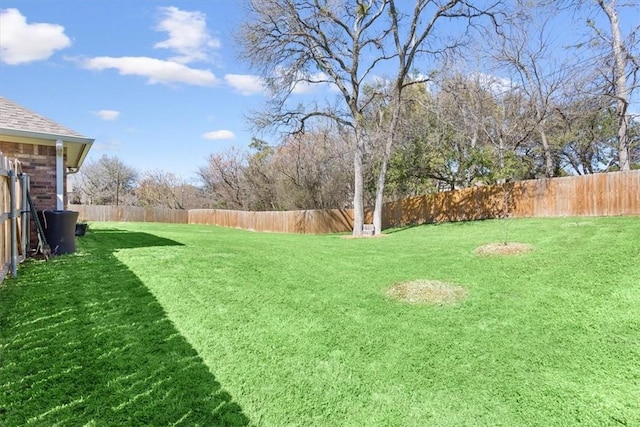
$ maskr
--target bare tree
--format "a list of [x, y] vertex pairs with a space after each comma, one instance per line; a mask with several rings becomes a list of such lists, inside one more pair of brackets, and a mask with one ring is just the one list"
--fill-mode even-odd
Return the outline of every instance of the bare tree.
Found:
[[450, 139], [451, 162], [449, 188], [472, 185], [478, 179], [484, 182], [495, 180], [496, 169], [503, 164], [506, 153], [512, 146], [511, 137], [513, 128], [526, 129], [525, 124], [515, 125], [508, 122], [516, 122], [520, 116], [514, 113], [511, 103], [505, 102], [503, 85], [494, 77], [484, 74], [463, 72], [464, 66], [460, 65], [444, 75], [438, 80], [438, 89], [434, 111], [439, 122], [445, 125], [443, 139]]
[[555, 109], [550, 125], [552, 137], [556, 142], [562, 169], [568, 173], [580, 175], [612, 170], [616, 167], [618, 160], [617, 131], [617, 115], [615, 106], [609, 96], [600, 92], [602, 87], [601, 74], [597, 70], [593, 69], [583, 76], [576, 76], [563, 95], [563, 101]]
[[[363, 82], [368, 78], [378, 63], [388, 58], [384, 51], [383, 42], [390, 30], [377, 25], [388, 4], [388, 0], [336, 1], [302, 0], [253, 0], [248, 2], [247, 18], [238, 35], [245, 59], [258, 70], [267, 83], [273, 97], [267, 109], [254, 118], [258, 128], [285, 126], [290, 133], [302, 133], [310, 121], [321, 119], [329, 120], [352, 132], [355, 143], [353, 164], [354, 170], [353, 206], [354, 210], [354, 236], [361, 236], [364, 219], [363, 192], [363, 164], [365, 141], [362, 111], [369, 101], [362, 93]], [[332, 104], [329, 100], [294, 106], [288, 104], [291, 94], [302, 85], [314, 85], [328, 83], [338, 89], [340, 102]]]
[[350, 148], [341, 137], [328, 129], [318, 129], [318, 130], [290, 137], [277, 147], [273, 157], [273, 161], [277, 170], [278, 190], [279, 199], [284, 206], [300, 209], [322, 209], [343, 208], [348, 206], [351, 194], [352, 170], [349, 166], [349, 160], [352, 156]]
[[[635, 41], [639, 26], [633, 29], [626, 42], [623, 38], [620, 26], [619, 16], [622, 6], [617, 4], [615, 0], [595, 0], [608, 19], [610, 26], [610, 35], [596, 29], [595, 24], [591, 24], [596, 31], [597, 36], [609, 46], [613, 57], [612, 78], [612, 84], [615, 97], [618, 120], [618, 129], [617, 136], [619, 148], [619, 166], [621, 171], [630, 170], [631, 140], [629, 134], [629, 124], [628, 107], [631, 94], [635, 87], [636, 78], [640, 65], [640, 59], [630, 50], [637, 46]], [[639, 3], [635, 2], [630, 7], [640, 7]]]
[[[570, 107], [563, 111], [561, 125], [564, 132], [558, 135], [558, 140], [562, 142], [559, 153], [563, 169], [572, 174], [583, 175], [606, 171], [610, 170], [617, 158], [615, 149], [610, 143], [616, 132], [616, 115], [615, 110], [593, 109], [582, 103]], [[575, 108], [584, 108], [579, 111]]]
[[246, 209], [262, 211], [267, 210], [279, 210], [285, 208], [279, 203], [276, 185], [276, 171], [273, 162], [274, 148], [270, 146], [267, 142], [253, 137], [249, 147], [253, 152], [245, 154], [246, 162], [243, 168], [242, 176], [243, 178], [246, 198], [245, 205]]
[[495, 107], [485, 112], [485, 116], [482, 122], [482, 131], [492, 146], [495, 154], [495, 167], [491, 174], [493, 181], [500, 182], [519, 179], [532, 178], [535, 165], [522, 165], [523, 161], [535, 163], [535, 158], [527, 144], [532, 134], [535, 130], [535, 125], [532, 121], [528, 106], [528, 99], [519, 88], [512, 87], [508, 89], [502, 89], [493, 93]]
[[238, 209], [245, 209], [247, 200], [244, 182], [243, 171], [246, 164], [245, 154], [235, 147], [231, 148], [221, 153], [215, 154], [211, 154], [208, 158], [207, 164], [199, 169], [197, 173], [203, 185], [203, 189], [209, 198], [211, 207], [219, 208]]
[[[553, 56], [554, 43], [547, 33], [549, 19], [545, 17], [543, 9], [537, 9], [530, 13], [520, 13], [510, 20], [500, 40], [500, 44], [496, 50], [495, 59], [509, 70], [515, 73], [517, 86], [527, 97], [529, 104], [529, 109], [534, 119], [533, 123], [538, 136], [544, 159], [544, 172], [547, 177], [554, 177], [557, 163], [548, 136], [547, 123], [554, 108], [554, 96], [557, 96], [565, 82], [569, 67], [565, 64], [560, 64]], [[526, 12], [530, 12], [528, 7]]]
[[193, 202], [192, 188], [175, 174], [160, 170], [143, 172], [135, 191], [138, 205], [143, 206], [162, 207], [174, 209], [188, 209]]
[[[618, 165], [620, 170], [627, 170], [631, 169], [632, 139], [630, 135], [630, 117], [628, 109], [633, 93], [638, 89], [638, 73], [640, 69], [640, 60], [639, 45], [637, 40], [640, 29], [637, 20], [637, 12], [640, 8], [640, 3], [636, 0], [630, 0], [619, 3], [615, 0], [567, 0], [559, 3], [574, 8], [587, 11], [587, 25], [592, 29], [592, 36], [588, 42], [577, 44], [582, 48], [588, 48], [597, 60], [595, 66], [606, 81], [606, 85], [600, 89], [602, 94], [612, 95], [616, 106], [617, 122]], [[602, 27], [600, 22], [603, 17], [608, 21], [608, 30]], [[623, 23], [625, 17], [630, 18], [631, 22]], [[624, 30], [628, 30], [625, 36]]]
[[[398, 198], [420, 194], [425, 191], [451, 189], [468, 185], [475, 177], [474, 169], [481, 170], [475, 151], [484, 135], [480, 133], [482, 119], [476, 114], [482, 110], [478, 104], [482, 102], [485, 111], [491, 110], [492, 104], [485, 104], [472, 81], [465, 76], [455, 75], [430, 85], [429, 90], [423, 85], [415, 85], [404, 90], [403, 103], [393, 149], [391, 153], [387, 175], [387, 197]], [[388, 105], [377, 108], [378, 115], [386, 110]]]
[[[470, 2], [461, 0], [416, 0], [411, 8], [393, 0], [250, 0], [248, 18], [242, 27], [238, 38], [243, 48], [244, 56], [265, 78], [274, 96], [269, 110], [255, 118], [259, 127], [284, 125], [294, 132], [304, 131], [306, 122], [321, 117], [351, 130], [355, 144], [354, 155], [354, 236], [361, 236], [364, 217], [363, 197], [364, 191], [363, 164], [367, 134], [364, 111], [377, 95], [374, 91], [364, 91], [366, 82], [374, 72], [383, 73], [383, 65], [394, 59], [398, 61], [391, 81], [389, 126], [380, 163], [374, 212], [374, 226], [376, 234], [381, 231], [381, 212], [387, 167], [398, 124], [403, 88], [425, 80], [420, 78], [409, 78], [418, 57], [443, 53], [460, 44], [459, 38], [435, 37], [450, 20], [460, 18], [468, 20], [487, 14], [496, 7], [497, 2], [481, 9]], [[334, 86], [339, 94], [338, 103], [310, 103], [293, 107], [287, 102], [299, 84], [314, 84], [328, 83]]]
[[74, 176], [73, 190], [78, 196], [80, 203], [99, 205], [131, 205], [135, 204], [135, 197], [134, 190], [138, 174], [135, 169], [125, 164], [117, 157], [104, 155], [99, 160], [87, 162], [78, 174]]
[[[397, 68], [391, 82], [390, 105], [390, 121], [379, 169], [373, 218], [375, 234], [381, 233], [382, 209], [387, 168], [400, 121], [404, 89], [411, 85], [428, 82], [428, 78], [411, 75], [416, 60], [427, 56], [432, 59], [455, 49], [462, 44], [474, 19], [485, 16], [491, 18], [492, 23], [497, 26], [496, 13], [501, 2], [482, 2], [460, 1], [436, 1], [416, 0], [412, 11], [408, 14], [399, 7], [401, 3], [394, 0], [389, 0], [389, 26], [394, 48], [393, 56], [397, 61]], [[450, 25], [453, 19], [465, 20], [468, 26], [463, 29], [462, 34], [439, 41], [438, 32], [444, 30], [443, 26]]]
[[314, 131], [290, 136], [277, 146], [273, 147], [262, 140], [254, 138], [248, 150], [231, 149], [219, 154], [213, 154], [209, 157], [207, 165], [200, 168], [199, 173], [205, 191], [209, 196], [213, 207], [249, 210], [325, 209], [346, 207], [353, 191], [350, 185], [352, 181], [350, 163], [351, 151], [342, 138], [330, 129], [318, 129]]

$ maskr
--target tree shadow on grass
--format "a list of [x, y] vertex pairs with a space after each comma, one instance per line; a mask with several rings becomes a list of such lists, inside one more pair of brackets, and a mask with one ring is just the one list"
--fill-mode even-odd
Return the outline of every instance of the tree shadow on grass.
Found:
[[151, 234], [116, 230], [95, 230], [80, 239], [77, 254], [54, 258], [51, 262], [30, 261], [21, 267], [19, 277], [7, 279], [0, 289], [0, 425], [168, 425], [243, 426], [251, 423], [229, 394], [225, 392], [199, 356], [174, 327], [161, 306], [140, 280], [112, 254], [117, 249], [180, 244]]

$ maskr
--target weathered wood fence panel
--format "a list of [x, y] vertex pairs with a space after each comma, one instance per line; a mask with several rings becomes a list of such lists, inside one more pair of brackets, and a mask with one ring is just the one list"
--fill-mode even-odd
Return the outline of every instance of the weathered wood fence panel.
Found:
[[522, 181], [498, 185], [477, 187], [419, 196], [385, 204], [383, 208], [383, 228], [397, 227], [415, 224], [497, 218], [507, 215], [514, 218], [531, 217], [640, 215], [640, 171], [629, 171], [597, 174], [581, 176]]
[[512, 215], [516, 216], [532, 216], [537, 217], [560, 216], [603, 216], [626, 215], [640, 215], [640, 171], [627, 171], [588, 175], [576, 177], [568, 177], [528, 181], [523, 181], [525, 191], [522, 197], [529, 197], [534, 203], [524, 215]]
[[[515, 218], [528, 217], [640, 215], [640, 171], [628, 171], [569, 177], [523, 181], [491, 186], [484, 186], [418, 196], [384, 204], [383, 210], [383, 228], [388, 228], [427, 223], [459, 221], [498, 218], [506, 216]], [[129, 221], [204, 224], [271, 232], [319, 234], [351, 231], [353, 224], [353, 211], [349, 209], [258, 212], [213, 209], [177, 210], [153, 208], [70, 205], [69, 209], [80, 211], [79, 218], [92, 221]], [[371, 212], [367, 212], [366, 221], [371, 222]]]
[[187, 223], [188, 215], [188, 211], [164, 208], [149, 208], [126, 206], [79, 205], [70, 204], [67, 209], [79, 212], [79, 221], [104, 221], [127, 222], [149, 222], [172, 223]]
[[346, 209], [318, 210], [278, 211], [255, 212], [232, 210], [208, 209], [195, 209], [189, 211], [188, 222], [192, 224], [200, 224], [213, 225], [259, 231], [288, 233], [319, 234], [351, 231], [353, 222], [353, 210]]
[[79, 220], [97, 221], [183, 223], [217, 225], [226, 227], [239, 228], [251, 230], [288, 233], [296, 233], [317, 234], [348, 231], [352, 230], [353, 216], [352, 211], [339, 209], [327, 210], [275, 211], [255, 212], [232, 210], [210, 209], [178, 210], [162, 208], [147, 208], [124, 206], [69, 205], [69, 209], [79, 211]]

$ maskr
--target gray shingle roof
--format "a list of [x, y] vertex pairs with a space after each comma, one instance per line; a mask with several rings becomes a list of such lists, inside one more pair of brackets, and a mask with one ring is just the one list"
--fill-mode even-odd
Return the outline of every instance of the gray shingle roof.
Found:
[[77, 132], [63, 126], [7, 99], [0, 96], [0, 129], [7, 129], [30, 132], [79, 138], [87, 138]]

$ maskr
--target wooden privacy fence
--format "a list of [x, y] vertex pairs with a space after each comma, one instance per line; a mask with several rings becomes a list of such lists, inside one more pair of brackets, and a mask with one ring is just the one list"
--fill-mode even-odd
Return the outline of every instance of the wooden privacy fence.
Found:
[[67, 209], [79, 212], [78, 221], [104, 221], [127, 222], [148, 222], [171, 223], [188, 223], [188, 211], [165, 208], [148, 208], [128, 206], [77, 205], [70, 204]]
[[385, 204], [383, 208], [382, 227], [387, 228], [426, 223], [459, 221], [508, 217], [514, 218], [529, 217], [582, 216], [640, 215], [640, 169], [639, 171], [617, 172], [547, 179], [521, 181], [499, 185], [469, 188], [453, 191], [423, 195]]
[[0, 215], [0, 282], [9, 271], [14, 277], [17, 273], [17, 265], [25, 259], [29, 244], [29, 226], [28, 222], [26, 193], [29, 183], [29, 176], [21, 174], [20, 163], [16, 160], [9, 159], [0, 153], [0, 197], [2, 205]]
[[259, 231], [316, 234], [351, 231], [353, 222], [352, 210], [343, 210], [339, 209], [329, 210], [272, 211], [256, 212], [233, 210], [209, 209], [178, 210], [163, 208], [148, 208], [119, 206], [77, 205], [69, 205], [69, 209], [79, 211], [79, 220], [96, 221], [148, 222], [198, 224], [213, 225]]
[[230, 210], [206, 209], [189, 210], [188, 223], [193, 224], [205, 224], [259, 231], [310, 234], [319, 234], [351, 231], [353, 226], [353, 211], [348, 209], [318, 210], [278, 211], [261, 212]]
[[[640, 215], [640, 171], [631, 171], [537, 180], [522, 181], [500, 185], [484, 186], [424, 195], [387, 203], [383, 207], [383, 228], [438, 222], [445, 222], [510, 217], [595, 216]], [[70, 205], [69, 209], [80, 211], [79, 218], [92, 221], [132, 221], [201, 224], [215, 225], [261, 231], [316, 234], [325, 233], [350, 232], [353, 226], [353, 210], [349, 209], [259, 212], [213, 209], [177, 210], [158, 208], [121, 207], [82, 205]], [[371, 221], [371, 211], [365, 216]]]

